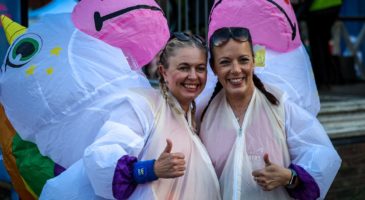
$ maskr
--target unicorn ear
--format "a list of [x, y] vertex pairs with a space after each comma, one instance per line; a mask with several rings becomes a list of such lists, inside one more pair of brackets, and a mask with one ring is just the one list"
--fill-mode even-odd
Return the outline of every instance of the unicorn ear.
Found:
[[15, 39], [26, 32], [27, 28], [15, 22], [6, 16], [5, 15], [1, 15], [1, 22], [4, 29], [5, 34], [9, 44], [12, 44]]

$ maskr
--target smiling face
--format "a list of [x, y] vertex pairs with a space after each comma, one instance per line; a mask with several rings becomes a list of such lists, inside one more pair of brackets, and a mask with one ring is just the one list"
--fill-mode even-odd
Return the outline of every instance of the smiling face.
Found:
[[219, 82], [221, 83], [226, 92], [227, 98], [235, 98], [245, 96], [252, 94], [254, 87], [253, 77], [254, 63], [254, 59], [251, 48], [248, 42], [241, 42], [231, 39], [227, 43], [221, 46], [217, 47], [213, 47], [213, 70], [218, 77]]
[[202, 91], [206, 83], [207, 77], [207, 72], [206, 68], [207, 64], [205, 52], [199, 48], [190, 46], [176, 49], [173, 55], [169, 57], [167, 61], [168, 65], [168, 69], [161, 66], [159, 68], [160, 72], [163, 76], [169, 90], [179, 102], [184, 110], [186, 111], [189, 105]]

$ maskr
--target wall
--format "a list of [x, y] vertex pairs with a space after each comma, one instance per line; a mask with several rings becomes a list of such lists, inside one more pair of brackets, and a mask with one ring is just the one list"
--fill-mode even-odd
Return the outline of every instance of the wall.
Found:
[[356, 200], [365, 199], [365, 136], [361, 136], [359, 137], [345, 138], [334, 140], [332, 140], [335, 147], [342, 159], [342, 165], [339, 172], [336, 177], [327, 195], [326, 199], [333, 200], [348, 200], [346, 199]]

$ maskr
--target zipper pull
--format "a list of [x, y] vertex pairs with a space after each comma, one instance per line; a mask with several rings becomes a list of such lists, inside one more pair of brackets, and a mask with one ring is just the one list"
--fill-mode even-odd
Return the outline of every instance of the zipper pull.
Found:
[[240, 127], [239, 130], [239, 136], [243, 135], [242, 134], [242, 127]]

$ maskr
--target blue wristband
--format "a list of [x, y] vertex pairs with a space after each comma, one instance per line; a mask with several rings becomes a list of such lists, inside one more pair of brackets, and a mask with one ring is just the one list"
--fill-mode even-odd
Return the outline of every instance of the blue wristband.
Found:
[[139, 161], [134, 163], [133, 166], [133, 176], [136, 183], [140, 184], [153, 181], [158, 179], [158, 178], [155, 174], [154, 170], [154, 166], [155, 160], [149, 160], [145, 161]]

